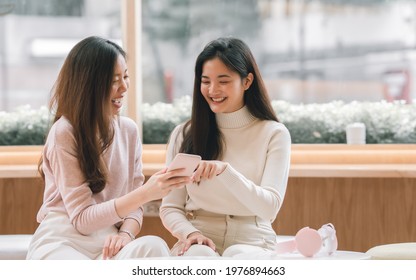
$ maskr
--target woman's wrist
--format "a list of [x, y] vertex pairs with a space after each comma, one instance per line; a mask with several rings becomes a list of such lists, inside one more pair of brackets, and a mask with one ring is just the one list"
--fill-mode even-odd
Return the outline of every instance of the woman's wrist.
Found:
[[189, 234], [188, 233], [187, 239], [194, 236], [198, 235], [202, 235], [203, 234], [199, 231], [195, 231], [193, 232]]
[[135, 235], [131, 232], [127, 230], [121, 229], [120, 229], [118, 233], [121, 234], [119, 233], [127, 235], [131, 240], [132, 241], [136, 240], [135, 239]]

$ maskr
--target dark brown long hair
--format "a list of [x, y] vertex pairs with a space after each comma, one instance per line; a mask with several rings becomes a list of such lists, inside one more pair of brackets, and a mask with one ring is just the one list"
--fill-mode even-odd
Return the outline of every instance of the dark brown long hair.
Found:
[[253, 82], [244, 95], [244, 102], [251, 114], [261, 120], [269, 120], [278, 121], [270, 101], [257, 64], [248, 46], [241, 40], [236, 38], [228, 37], [214, 40], [207, 44], [196, 60], [193, 96], [193, 101], [191, 118], [185, 125], [183, 132], [184, 140], [180, 148], [180, 152], [195, 154], [199, 155], [206, 160], [221, 159], [223, 153], [222, 136], [216, 122], [215, 114], [210, 108], [201, 92], [201, 79], [203, 66], [206, 61], [218, 58], [232, 71], [237, 72], [242, 79], [247, 77], [249, 73], [253, 74]]
[[[107, 178], [106, 168], [101, 161], [102, 154], [112, 143], [114, 135], [114, 130], [112, 126], [112, 116], [110, 104], [112, 83], [116, 61], [121, 54], [126, 60], [126, 53], [115, 43], [99, 37], [93, 36], [84, 39], [75, 45], [66, 58], [53, 89], [53, 94], [50, 104], [51, 112], [55, 112], [53, 124], [63, 116], [67, 118], [73, 128], [76, 143], [77, 159], [85, 179], [93, 193], [99, 193], [104, 189]], [[42, 177], [45, 177], [41, 169], [42, 158], [39, 167]]]

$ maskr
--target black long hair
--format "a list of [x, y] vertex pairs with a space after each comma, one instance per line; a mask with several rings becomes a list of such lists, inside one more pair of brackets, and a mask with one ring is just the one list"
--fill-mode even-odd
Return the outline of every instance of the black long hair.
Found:
[[215, 116], [201, 92], [201, 79], [203, 66], [206, 61], [216, 58], [220, 59], [230, 70], [236, 72], [243, 79], [247, 77], [249, 73], [253, 73], [253, 81], [251, 85], [244, 93], [244, 103], [252, 115], [261, 120], [269, 120], [278, 121], [270, 101], [257, 64], [248, 46], [242, 40], [230, 37], [219, 38], [207, 44], [196, 60], [193, 96], [193, 102], [191, 119], [185, 124], [183, 132], [184, 140], [180, 148], [180, 152], [195, 154], [199, 155], [205, 160], [221, 159], [223, 154], [223, 142], [221, 133], [217, 125]]

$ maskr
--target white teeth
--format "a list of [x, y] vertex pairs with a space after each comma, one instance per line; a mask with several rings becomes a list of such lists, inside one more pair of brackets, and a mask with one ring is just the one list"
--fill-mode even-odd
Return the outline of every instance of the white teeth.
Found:
[[117, 99], [112, 99], [111, 101], [114, 103], [121, 103], [122, 99], [123, 98], [119, 98]]
[[219, 98], [210, 98], [215, 102], [220, 102], [226, 99], [224, 98], [226, 97], [221, 97]]

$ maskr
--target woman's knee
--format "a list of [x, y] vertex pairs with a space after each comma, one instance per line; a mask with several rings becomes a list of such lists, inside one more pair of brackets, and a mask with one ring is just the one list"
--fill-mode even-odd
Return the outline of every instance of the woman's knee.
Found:
[[220, 255], [212, 249], [208, 246], [204, 245], [194, 244], [184, 253], [184, 256], [202, 256], [215, 257]]
[[124, 247], [121, 253], [123, 258], [134, 258], [155, 257], [165, 257], [170, 256], [169, 248], [165, 241], [161, 238], [156, 236], [143, 236], [131, 242]]
[[237, 244], [229, 247], [225, 250], [224, 251], [222, 256], [225, 257], [233, 257], [240, 254], [244, 254], [255, 253], [264, 252], [265, 250], [266, 249], [257, 246], [242, 244]]

